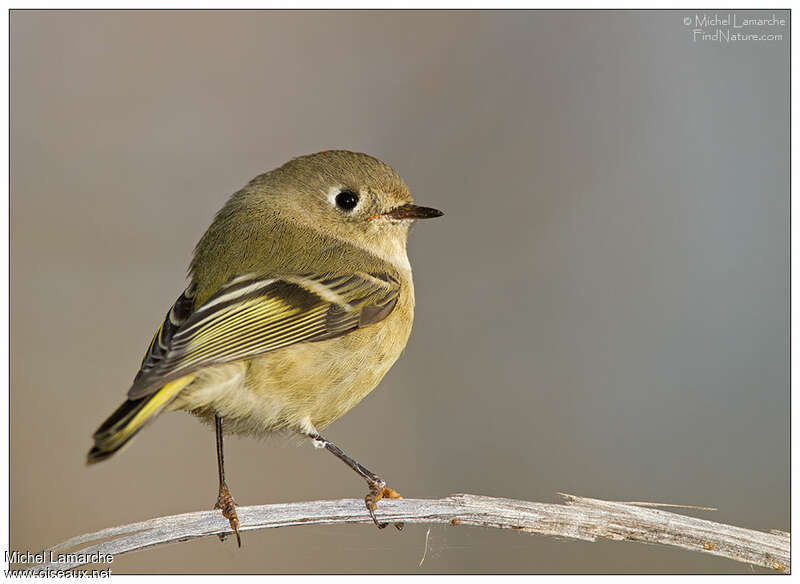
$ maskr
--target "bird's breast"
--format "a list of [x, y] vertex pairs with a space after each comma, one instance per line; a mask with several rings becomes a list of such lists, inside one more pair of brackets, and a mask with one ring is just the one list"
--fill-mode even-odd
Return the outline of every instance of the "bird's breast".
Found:
[[406, 290], [402, 290], [395, 309], [382, 321], [356, 330], [339, 337], [318, 342], [302, 343], [253, 360], [248, 370], [247, 383], [250, 390], [268, 400], [276, 398], [282, 402], [287, 419], [281, 421], [282, 426], [294, 427], [308, 419], [320, 430], [348, 411], [376, 387], [401, 354], [408, 340], [412, 326], [414, 303], [412, 288]]
[[224, 418], [226, 432], [259, 435], [278, 430], [307, 428], [309, 422], [320, 430], [344, 414], [376, 387], [403, 351], [412, 329], [414, 306], [413, 286], [410, 276], [401, 288], [396, 306], [384, 320], [327, 340], [292, 345], [243, 362], [209, 368], [189, 387], [176, 406], [192, 411], [211, 422], [215, 410]]

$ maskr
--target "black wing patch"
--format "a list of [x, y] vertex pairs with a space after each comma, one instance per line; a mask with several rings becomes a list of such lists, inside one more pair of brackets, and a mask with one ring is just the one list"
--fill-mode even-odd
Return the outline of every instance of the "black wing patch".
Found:
[[179, 297], [168, 312], [154, 335], [141, 363], [140, 369], [134, 381], [134, 386], [141, 377], [145, 376], [158, 366], [164, 359], [173, 336], [182, 324], [187, 320], [194, 310], [194, 303], [195, 285], [191, 284]]

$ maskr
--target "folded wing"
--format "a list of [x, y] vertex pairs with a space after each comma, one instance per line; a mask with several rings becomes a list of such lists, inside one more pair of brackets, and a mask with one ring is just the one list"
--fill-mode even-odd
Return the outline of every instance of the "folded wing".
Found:
[[397, 302], [400, 286], [398, 280], [387, 274], [356, 273], [336, 276], [310, 274], [270, 276], [244, 275], [231, 280], [200, 306], [194, 307], [192, 286], [184, 292], [167, 315], [153, 338], [127, 398], [132, 400], [154, 393], [167, 383], [207, 366], [250, 358], [296, 343], [319, 341], [336, 337], [386, 318]]

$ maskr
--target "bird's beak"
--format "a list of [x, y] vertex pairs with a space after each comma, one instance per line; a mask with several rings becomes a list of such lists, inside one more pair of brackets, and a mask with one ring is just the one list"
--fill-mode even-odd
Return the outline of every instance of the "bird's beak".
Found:
[[439, 217], [445, 214], [443, 212], [434, 208], [419, 206], [411, 204], [405, 204], [378, 215], [395, 219], [423, 219]]

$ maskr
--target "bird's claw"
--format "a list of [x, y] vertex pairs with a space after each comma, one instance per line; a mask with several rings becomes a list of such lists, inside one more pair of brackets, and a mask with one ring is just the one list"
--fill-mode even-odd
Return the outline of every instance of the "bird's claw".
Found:
[[[379, 522], [376, 517], [375, 512], [378, 502], [383, 498], [391, 498], [395, 499], [403, 497], [398, 492], [386, 486], [386, 483], [382, 480], [370, 484], [370, 491], [365, 497], [365, 504], [370, 516], [375, 524], [379, 529], [383, 529], [389, 524]], [[396, 529], [402, 530], [404, 525], [401, 521], [394, 524]]]
[[[227, 486], [223, 484], [220, 488], [218, 498], [214, 508], [222, 510], [222, 515], [229, 521], [230, 525], [236, 536], [238, 547], [241, 547], [241, 540], [239, 530], [240, 525], [236, 509], [236, 504]], [[220, 541], [225, 541], [226, 534], [218, 534]]]

